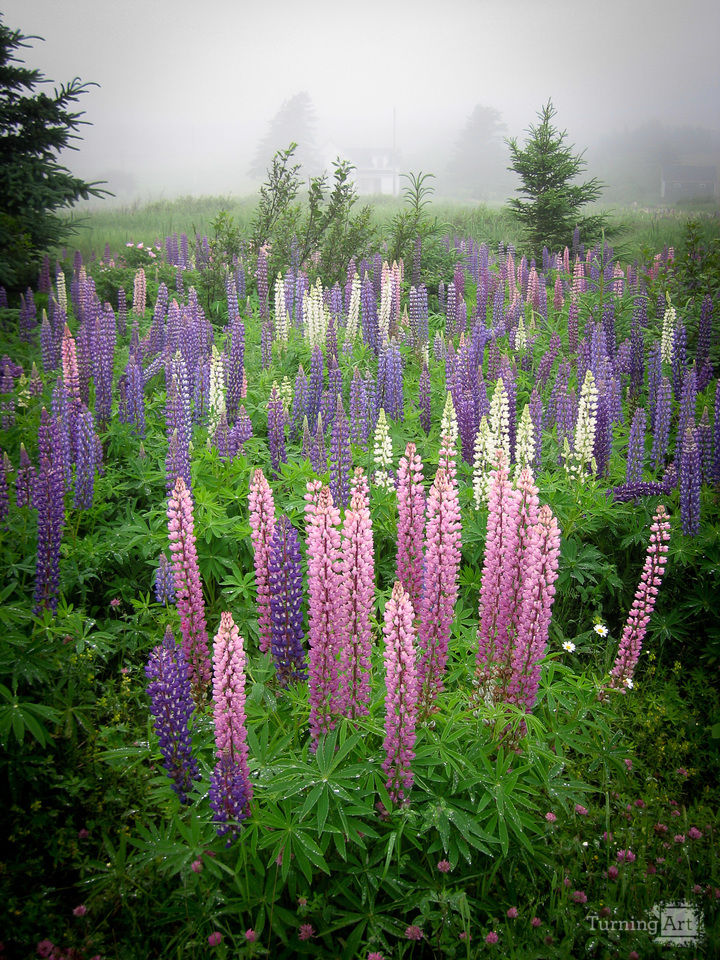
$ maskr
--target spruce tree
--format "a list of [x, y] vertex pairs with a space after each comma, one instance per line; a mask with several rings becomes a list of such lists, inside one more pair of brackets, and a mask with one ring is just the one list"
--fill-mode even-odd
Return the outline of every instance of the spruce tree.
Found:
[[39, 70], [26, 67], [16, 53], [29, 45], [26, 41], [39, 38], [26, 36], [7, 27], [0, 18], [0, 284], [9, 289], [22, 289], [36, 279], [41, 255], [50, 248], [65, 241], [76, 226], [58, 213], [78, 200], [105, 194], [96, 183], [88, 183], [74, 176], [58, 159], [60, 152], [72, 146], [84, 114], [71, 109], [90, 85], [76, 78], [49, 93], [35, 89], [47, 80]]
[[582, 154], [575, 154], [574, 146], [566, 145], [567, 131], [558, 131], [551, 121], [557, 112], [550, 99], [538, 112], [539, 124], [530, 126], [528, 139], [523, 147], [518, 146], [516, 137], [507, 140], [512, 162], [510, 168], [522, 179], [517, 191], [524, 199], [510, 199], [509, 205], [516, 218], [524, 225], [527, 245], [535, 256], [540, 257], [544, 245], [551, 251], [558, 251], [571, 244], [575, 227], [579, 228], [581, 239], [587, 244], [599, 239], [606, 226], [606, 216], [601, 214], [581, 216], [580, 208], [599, 199], [604, 185], [595, 177], [579, 185], [572, 182], [587, 166]]

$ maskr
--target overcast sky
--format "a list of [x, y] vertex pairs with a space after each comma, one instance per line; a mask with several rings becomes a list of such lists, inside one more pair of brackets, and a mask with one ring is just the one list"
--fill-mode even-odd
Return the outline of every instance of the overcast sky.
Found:
[[74, 173], [87, 179], [107, 179], [121, 196], [169, 197], [179, 193], [249, 192], [247, 168], [255, 148], [284, 99], [306, 90], [317, 109], [318, 138], [343, 150], [359, 144], [390, 145], [395, 107], [398, 145], [412, 168], [429, 170], [449, 152], [471, 110], [479, 103], [499, 110], [511, 134], [521, 135], [550, 96], [557, 109], [557, 122], [578, 146], [588, 146], [604, 133], [633, 129], [649, 121], [720, 129], [720, 3], [713, 0], [605, 0], [601, 3], [559, 0], [277, 0], [1, 0], [6, 26], [45, 38], [24, 52], [24, 60], [57, 83], [77, 76], [101, 84], [81, 99], [88, 121], [79, 150], [67, 159]]

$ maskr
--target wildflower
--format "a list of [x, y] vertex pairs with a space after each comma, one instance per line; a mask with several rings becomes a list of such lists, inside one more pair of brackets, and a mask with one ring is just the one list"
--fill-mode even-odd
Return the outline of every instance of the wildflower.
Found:
[[608, 630], [607, 626], [602, 623], [596, 623], [593, 628], [596, 633], [601, 637], [606, 637], [608, 634]]
[[697, 895], [701, 894], [703, 889], [701, 885], [697, 884], [695, 884], [692, 889], [692, 892]]
[[587, 895], [582, 891], [577, 890], [572, 893], [572, 898], [574, 902], [579, 904], [583, 904], [587, 902]]
[[563, 642], [562, 646], [564, 650], [571, 653], [575, 651], [576, 645], [572, 641], [566, 640], [568, 641]]
[[423, 937], [423, 932], [419, 926], [415, 925], [411, 925], [406, 928], [405, 935], [407, 939], [411, 940], [420, 941]]
[[257, 939], [257, 933], [251, 928], [245, 931], [245, 937], [248, 942], [255, 942]]
[[634, 683], [632, 679], [628, 677], [626, 677], [623, 681], [623, 685], [628, 689], [633, 689]]
[[113, 608], [117, 608], [122, 605], [121, 604], [122, 602], [120, 598], [116, 597], [115, 597], [110, 600], [110, 607]]
[[87, 908], [83, 903], [74, 908], [72, 912], [74, 916], [79, 917], [83, 917], [87, 912]]
[[540, 918], [536, 916], [534, 916], [531, 920], [531, 925], [533, 928], [537, 928], [541, 926], [542, 922]]
[[383, 956], [379, 951], [374, 951], [368, 954], [367, 960], [384, 960]]
[[687, 769], [683, 767], [679, 767], [676, 772], [677, 772], [677, 774], [684, 777], [688, 777], [689, 773]]
[[612, 880], [616, 880], [619, 875], [619, 870], [617, 866], [611, 865], [608, 869], [608, 877]]
[[575, 804], [575, 813], [580, 816], [587, 816], [589, 811], [585, 807], [580, 804]]
[[688, 830], [688, 836], [693, 840], [697, 839], [701, 839], [703, 835], [701, 831], [697, 827], [693, 826]]
[[489, 945], [493, 945], [497, 943], [499, 939], [498, 934], [494, 931], [490, 931], [485, 938], [485, 942]]
[[640, 960], [640, 957], [636, 950], [632, 950], [628, 955], [628, 960]]
[[658, 834], [663, 834], [668, 832], [667, 826], [659, 822], [654, 825], [654, 831]]
[[203, 864], [201, 859], [195, 859], [191, 864], [191, 869], [194, 873], [198, 873], [202, 872], [203, 868]]
[[639, 798], [635, 800], [635, 806], [639, 808], [644, 808], [645, 806], [645, 802], [640, 798]]
[[557, 819], [556, 815], [552, 812], [547, 812], [545, 816], [546, 821], [550, 823], [554, 823]]
[[300, 940], [305, 941], [310, 939], [314, 936], [315, 932], [313, 927], [310, 923], [300, 925], [298, 936]]
[[82, 840], [86, 839], [90, 836], [90, 832], [87, 828], [83, 828], [78, 831], [78, 839]]
[[681, 834], [678, 834], [674, 836], [674, 842], [677, 843], [681, 844], [685, 842], [685, 835]]
[[519, 914], [516, 907], [512, 907], [507, 910], [507, 917], [511, 919], [517, 918]]
[[628, 771], [632, 770], [633, 764], [633, 760], [629, 758], [625, 758], [624, 762]]
[[214, 931], [209, 935], [207, 939], [210, 946], [216, 946], [220, 944], [223, 938], [221, 931]]

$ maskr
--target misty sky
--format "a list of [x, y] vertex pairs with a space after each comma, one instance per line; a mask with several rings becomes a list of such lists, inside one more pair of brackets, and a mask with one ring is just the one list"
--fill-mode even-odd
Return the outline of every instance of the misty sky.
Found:
[[261, 0], [1, 0], [5, 25], [45, 38], [24, 52], [24, 60], [57, 83], [77, 76], [101, 84], [80, 100], [88, 121], [79, 150], [65, 159], [74, 173], [87, 179], [106, 179], [120, 197], [170, 197], [179, 193], [250, 192], [247, 168], [258, 142], [284, 100], [306, 90], [317, 108], [317, 140], [341, 151], [362, 144], [381, 146], [392, 143], [393, 107], [397, 118], [397, 141], [408, 169], [432, 170], [445, 162], [469, 113], [478, 102], [499, 110], [510, 134], [521, 135], [550, 96], [557, 109], [557, 123], [579, 147], [591, 146], [604, 133], [631, 130], [649, 121], [720, 129], [720, 4], [715, 0], [610, 0], [598, 4], [561, 0], [355, 0]]

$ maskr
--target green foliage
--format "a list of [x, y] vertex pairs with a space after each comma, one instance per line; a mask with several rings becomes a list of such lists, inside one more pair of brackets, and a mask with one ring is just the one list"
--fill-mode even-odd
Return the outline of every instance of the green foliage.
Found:
[[46, 79], [40, 71], [21, 66], [15, 52], [28, 46], [25, 36], [0, 22], [0, 285], [16, 290], [24, 288], [36, 279], [39, 262], [43, 253], [71, 236], [76, 224], [60, 217], [58, 212], [80, 199], [103, 196], [105, 191], [72, 175], [57, 159], [61, 151], [72, 146], [84, 114], [71, 108], [90, 87], [76, 78], [54, 90], [52, 96], [35, 88]]
[[607, 223], [607, 217], [601, 214], [580, 216], [581, 208], [598, 200], [602, 191], [602, 185], [595, 177], [581, 184], [572, 183], [587, 165], [582, 154], [574, 154], [574, 147], [565, 145], [566, 131], [561, 132], [551, 123], [556, 111], [550, 100], [538, 112], [539, 124], [530, 126], [528, 139], [522, 148], [514, 137], [507, 140], [511, 158], [510, 169], [520, 177], [521, 185], [516, 189], [524, 199], [512, 198], [508, 205], [524, 228], [526, 244], [538, 260], [545, 245], [553, 252], [571, 245], [574, 228], [579, 228], [582, 241], [589, 246], [599, 238]]

